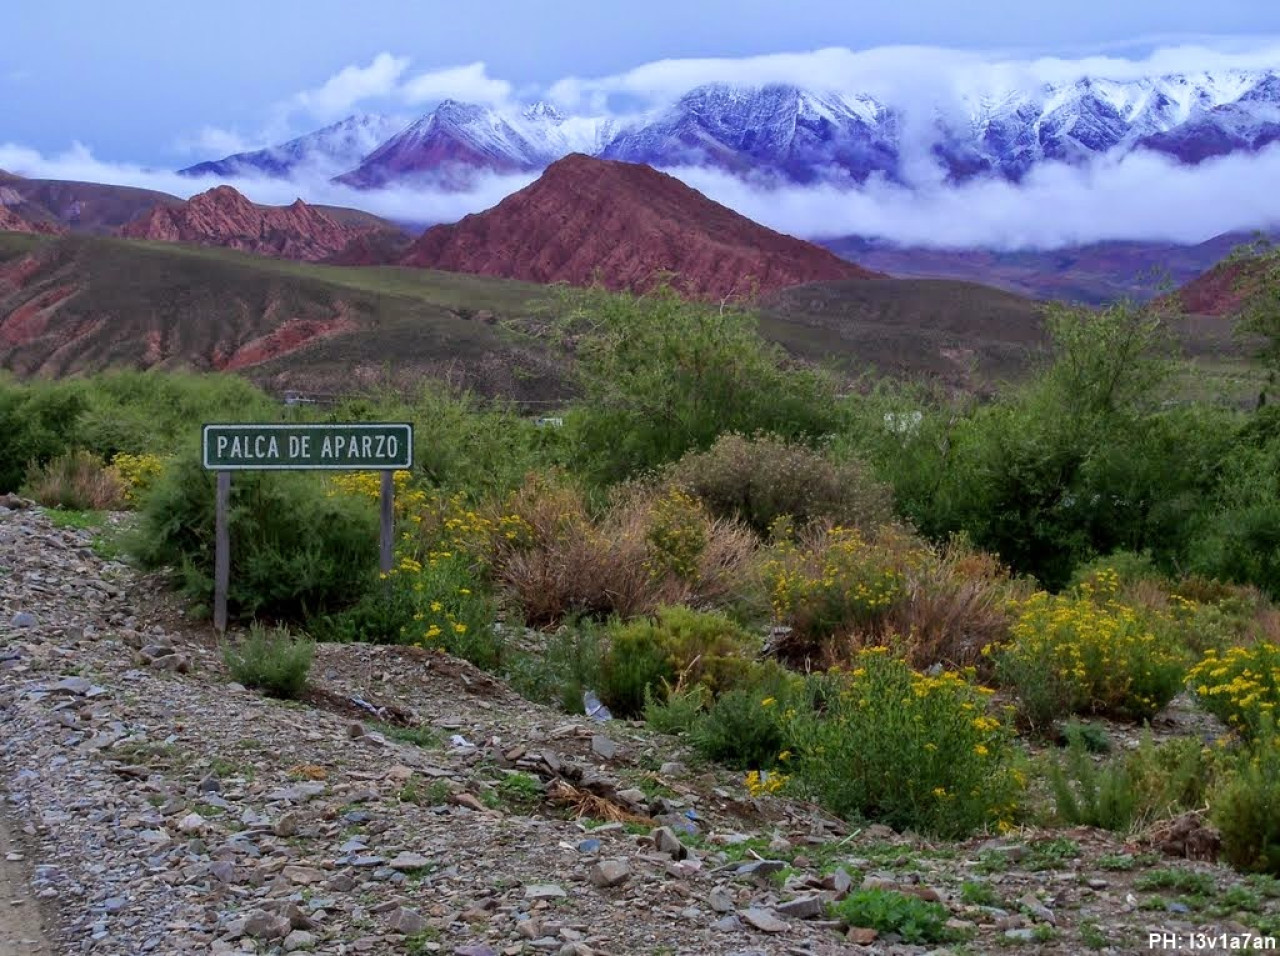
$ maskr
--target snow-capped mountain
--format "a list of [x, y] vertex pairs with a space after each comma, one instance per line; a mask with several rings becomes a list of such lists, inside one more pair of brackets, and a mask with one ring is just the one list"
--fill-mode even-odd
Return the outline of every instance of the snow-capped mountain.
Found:
[[[716, 167], [746, 178], [775, 182], [864, 181], [873, 174], [910, 184], [922, 169], [958, 181], [986, 175], [1018, 181], [1043, 162], [1081, 163], [1095, 157], [1143, 149], [1161, 152], [1187, 164], [1237, 151], [1255, 151], [1280, 140], [1280, 70], [1182, 74], [1123, 81], [1095, 78], [1043, 88], [969, 91], [931, 109], [909, 108], [857, 92], [821, 91], [782, 85], [743, 87], [715, 84], [694, 88], [669, 107], [633, 117], [567, 116], [545, 102], [508, 110], [448, 101], [353, 161], [338, 181], [361, 188], [376, 188], [427, 177], [448, 186], [465, 186], [476, 172], [533, 172], [572, 152], [669, 168], [694, 165]], [[286, 175], [290, 156], [317, 148], [311, 144], [337, 128], [332, 127], [276, 148], [191, 168], [220, 174], [249, 162], [260, 172], [270, 172], [275, 161]]]
[[334, 174], [350, 169], [404, 126], [404, 119], [374, 114], [356, 114], [326, 127], [279, 145], [255, 151], [235, 154], [220, 160], [202, 163], [180, 170], [181, 174], [193, 176], [248, 177], [286, 177], [303, 168]]
[[457, 184], [458, 174], [478, 170], [504, 173], [539, 170], [567, 154], [577, 152], [598, 154], [613, 128], [609, 120], [586, 117], [567, 117], [550, 105], [539, 102], [515, 113], [447, 99], [430, 113], [392, 137], [336, 181], [363, 188], [373, 188], [426, 176]]

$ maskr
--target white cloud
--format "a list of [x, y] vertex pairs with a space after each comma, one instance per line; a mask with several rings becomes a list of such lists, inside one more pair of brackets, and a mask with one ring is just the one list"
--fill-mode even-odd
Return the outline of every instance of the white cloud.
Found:
[[1241, 38], [1225, 38], [1220, 42], [1205, 38], [1198, 43], [1156, 47], [1142, 58], [1090, 55], [1075, 58], [1011, 56], [1001, 51], [958, 50], [924, 46], [895, 46], [856, 51], [841, 47], [740, 58], [692, 58], [655, 61], [618, 74], [593, 78], [567, 77], [551, 85], [548, 95], [567, 108], [582, 108], [612, 94], [624, 94], [658, 102], [670, 101], [697, 85], [716, 82], [745, 85], [784, 83], [818, 89], [867, 94], [896, 104], [924, 90], [933, 95], [990, 93], [1068, 83], [1086, 76], [1122, 81], [1169, 73], [1274, 68], [1280, 64], [1280, 38], [1254, 38], [1248, 47]]
[[391, 96], [397, 90], [400, 78], [409, 67], [410, 59], [383, 52], [376, 55], [367, 66], [347, 66], [318, 87], [296, 94], [293, 101], [295, 105], [322, 119], [336, 119], [349, 113], [359, 103], [366, 100]]
[[512, 97], [513, 85], [507, 81], [489, 77], [485, 62], [476, 62], [471, 64], [421, 73], [405, 81], [397, 91], [397, 95], [409, 105], [450, 99], [483, 104], [499, 104], [508, 101]]
[[256, 150], [268, 145], [266, 141], [245, 138], [236, 131], [206, 125], [194, 134], [180, 138], [176, 145], [180, 151], [190, 154], [222, 156]]
[[1048, 248], [1113, 239], [1158, 240], [1195, 243], [1229, 231], [1280, 226], [1280, 193], [1258, 189], [1259, 183], [1280, 181], [1280, 148], [1278, 144], [1256, 155], [1233, 155], [1186, 168], [1161, 155], [1141, 151], [1117, 160], [1102, 160], [1082, 168], [1053, 163], [1036, 168], [1020, 185], [991, 179], [961, 185], [911, 189], [879, 180], [854, 190], [831, 187], [785, 187], [768, 191], [755, 189], [727, 174], [701, 168], [669, 171], [711, 198], [779, 231], [814, 239], [852, 235], [887, 238], [904, 244], [937, 247]]

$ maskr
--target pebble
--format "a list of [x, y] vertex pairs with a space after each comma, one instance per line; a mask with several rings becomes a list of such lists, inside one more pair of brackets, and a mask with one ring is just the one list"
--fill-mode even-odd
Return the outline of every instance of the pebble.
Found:
[[590, 882], [595, 886], [601, 888], [608, 888], [617, 886], [627, 881], [632, 875], [629, 863], [622, 859], [613, 859], [599, 861], [591, 868], [589, 876]]
[[777, 917], [774, 913], [767, 910], [753, 907], [742, 912], [741, 917], [746, 923], [759, 931], [772, 934], [783, 932], [788, 928], [788, 924]]

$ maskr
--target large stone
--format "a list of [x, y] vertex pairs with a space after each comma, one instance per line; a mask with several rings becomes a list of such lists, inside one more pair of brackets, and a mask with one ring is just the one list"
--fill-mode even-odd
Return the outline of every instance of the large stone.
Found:
[[309, 950], [313, 948], [317, 938], [310, 932], [303, 930], [294, 930], [288, 934], [284, 941], [283, 948], [286, 953]]
[[15, 628], [28, 628], [35, 627], [37, 623], [37, 619], [32, 613], [21, 611], [14, 614], [11, 624]]
[[567, 893], [563, 888], [555, 884], [531, 884], [526, 886], [524, 895], [526, 899], [538, 900], [567, 897]]
[[402, 906], [392, 912], [389, 921], [389, 928], [394, 932], [409, 936], [422, 932], [427, 926], [426, 920], [414, 909]]
[[262, 940], [272, 940], [284, 938], [291, 930], [291, 924], [288, 918], [261, 910], [255, 910], [247, 917], [243, 930], [243, 934]]
[[426, 869], [434, 865], [434, 861], [420, 854], [412, 852], [403, 852], [391, 860], [387, 865], [396, 870], [404, 872], [416, 871]]
[[798, 919], [813, 919], [822, 915], [824, 908], [823, 900], [816, 896], [804, 896], [779, 904], [776, 908], [778, 913], [785, 916]]
[[618, 886], [630, 878], [631, 870], [627, 861], [620, 859], [612, 859], [599, 861], [590, 870], [589, 878], [593, 885], [602, 888]]
[[593, 736], [591, 746], [594, 753], [606, 760], [610, 760], [614, 758], [618, 751], [618, 746], [609, 737], [602, 735]]
[[753, 907], [744, 911], [741, 916], [746, 923], [759, 931], [767, 933], [778, 933], [783, 932], [788, 928], [788, 924], [771, 911], [759, 908]]
[[673, 859], [680, 860], [685, 858], [688, 853], [687, 849], [671, 829], [665, 826], [653, 829], [651, 836], [657, 850], [661, 852], [670, 854]]

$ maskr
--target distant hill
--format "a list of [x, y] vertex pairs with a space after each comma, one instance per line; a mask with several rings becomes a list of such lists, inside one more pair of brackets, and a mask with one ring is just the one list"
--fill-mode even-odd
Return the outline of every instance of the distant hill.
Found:
[[5, 189], [11, 191], [5, 204], [14, 201], [13, 208], [26, 218], [60, 225], [71, 231], [97, 235], [112, 234], [136, 215], [159, 204], [180, 204], [182, 200], [167, 193], [125, 186], [71, 181], [11, 177], [3, 181]]
[[5, 187], [0, 186], [0, 232], [42, 234], [56, 234], [63, 231], [57, 224], [44, 221], [33, 221], [26, 218], [5, 203]]
[[1261, 284], [1266, 278], [1267, 263], [1255, 258], [1233, 258], [1219, 263], [1177, 290], [1176, 296], [1182, 309], [1194, 315], [1221, 317], [1236, 314], [1248, 298], [1259, 290]]
[[156, 205], [123, 226], [118, 232], [122, 237], [219, 246], [259, 254], [306, 261], [320, 261], [342, 253], [357, 237], [382, 228], [374, 216], [347, 210], [337, 216], [331, 215], [298, 199], [290, 207], [257, 206], [230, 186], [218, 186], [183, 203]]
[[[570, 359], [534, 331], [556, 304], [551, 288], [526, 282], [417, 268], [336, 266], [286, 260], [200, 245], [78, 236], [55, 237], [0, 233], [0, 367], [22, 376], [64, 376], [115, 367], [236, 371], [274, 389], [345, 393], [378, 383], [408, 388], [425, 377], [442, 378], [485, 395], [544, 403], [571, 395]], [[828, 364], [851, 376], [870, 370], [897, 375], [924, 375], [961, 389], [984, 390], [1000, 380], [1022, 376], [1043, 346], [1038, 303], [1002, 291], [957, 281], [857, 279], [807, 283], [764, 296], [758, 303], [761, 334], [785, 347], [799, 362]], [[1188, 352], [1233, 361], [1240, 355], [1227, 322], [1201, 318], [1182, 329]]]
[[897, 277], [962, 279], [996, 287], [1041, 300], [1057, 299], [1098, 305], [1124, 298], [1145, 301], [1193, 279], [1254, 237], [1249, 233], [1226, 233], [1197, 244], [1137, 241], [1108, 241], [1044, 251], [1003, 252], [983, 249], [952, 250], [900, 245], [857, 237], [825, 240], [820, 244], [851, 260]]
[[434, 226], [415, 241], [401, 261], [408, 265], [515, 278], [546, 283], [562, 281], [581, 286], [597, 280], [610, 288], [647, 288], [660, 272], [676, 273], [675, 285], [689, 295], [715, 298], [749, 294], [754, 286], [761, 294], [817, 279], [871, 278], [874, 274], [818, 246], [770, 230], [711, 200], [675, 178], [642, 165], [595, 159], [575, 153], [550, 165], [536, 182], [506, 198], [491, 210], [465, 217], [458, 224]]

